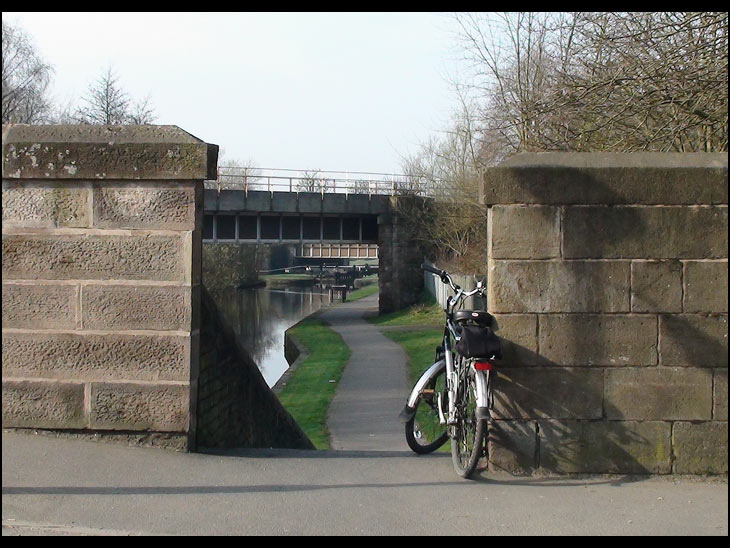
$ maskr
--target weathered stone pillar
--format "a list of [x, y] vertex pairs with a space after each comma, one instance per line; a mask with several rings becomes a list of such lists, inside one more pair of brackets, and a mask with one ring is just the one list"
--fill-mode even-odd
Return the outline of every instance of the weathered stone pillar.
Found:
[[379, 294], [379, 310], [381, 314], [392, 312], [417, 303], [424, 286], [423, 271], [420, 266], [431, 250], [417, 233], [417, 223], [410, 222], [413, 217], [427, 215], [432, 203], [427, 199], [411, 196], [399, 196], [390, 198], [390, 211], [378, 215]]
[[492, 465], [522, 473], [539, 467], [553, 472], [644, 473], [727, 473], [728, 255], [728, 154], [521, 154], [487, 172], [481, 198], [488, 207], [489, 309], [498, 319], [501, 334], [508, 342], [500, 377], [495, 435], [490, 444]]
[[3, 125], [2, 154], [2, 351], [3, 427], [48, 429], [129, 437], [141, 442], [162, 443], [185, 449], [195, 448], [195, 410], [199, 348], [203, 179], [215, 177], [217, 146], [205, 143], [174, 126], [43, 126]]

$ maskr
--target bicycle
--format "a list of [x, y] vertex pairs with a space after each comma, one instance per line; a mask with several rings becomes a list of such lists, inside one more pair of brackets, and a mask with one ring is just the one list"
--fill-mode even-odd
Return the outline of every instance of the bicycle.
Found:
[[483, 310], [457, 310], [468, 297], [478, 294], [483, 297], [486, 287], [479, 281], [475, 290], [466, 292], [457, 285], [446, 271], [422, 263], [421, 268], [435, 274], [455, 292], [449, 297], [445, 308], [446, 318], [442, 343], [437, 349], [435, 362], [421, 376], [414, 386], [400, 416], [405, 425], [406, 440], [411, 450], [419, 454], [432, 453], [451, 439], [451, 454], [456, 474], [468, 479], [474, 472], [482, 455], [487, 455], [486, 443], [493, 404], [492, 388], [495, 376], [494, 361], [502, 358], [500, 339], [493, 333], [496, 322], [492, 315]]

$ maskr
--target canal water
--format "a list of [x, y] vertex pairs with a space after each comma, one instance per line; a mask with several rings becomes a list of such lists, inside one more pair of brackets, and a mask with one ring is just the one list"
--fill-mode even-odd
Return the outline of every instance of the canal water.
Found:
[[302, 319], [324, 306], [330, 304], [329, 293], [316, 287], [309, 287], [241, 289], [218, 289], [214, 291], [214, 297], [217, 305], [236, 334], [240, 343], [249, 353], [259, 367], [268, 385], [272, 387], [289, 367], [284, 354], [284, 334], [287, 329]]

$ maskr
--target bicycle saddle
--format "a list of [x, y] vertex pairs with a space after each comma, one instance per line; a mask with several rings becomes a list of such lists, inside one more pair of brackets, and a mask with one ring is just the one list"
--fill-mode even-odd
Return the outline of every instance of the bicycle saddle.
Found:
[[493, 320], [493, 316], [487, 312], [482, 310], [461, 310], [454, 312], [454, 322], [459, 323], [473, 322], [474, 323], [481, 326], [488, 327], [492, 326]]

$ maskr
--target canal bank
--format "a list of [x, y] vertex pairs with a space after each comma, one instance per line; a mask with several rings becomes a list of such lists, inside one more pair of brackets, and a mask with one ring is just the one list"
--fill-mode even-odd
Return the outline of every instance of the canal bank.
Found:
[[[326, 412], [326, 427], [329, 434], [329, 447], [338, 450], [367, 450], [386, 451], [407, 449], [402, 426], [398, 416], [408, 389], [406, 370], [407, 357], [402, 347], [381, 334], [379, 329], [367, 321], [367, 317], [376, 315], [378, 310], [378, 293], [360, 299], [324, 308], [315, 314], [315, 321], [325, 322], [330, 330], [339, 335], [351, 353], [340, 378], [320, 379], [324, 390], [324, 383], [335, 384], [336, 389]], [[294, 371], [312, 357], [301, 357], [313, 348], [300, 340], [296, 332], [313, 318], [309, 318], [286, 332], [289, 356], [293, 359]], [[318, 367], [322, 365], [315, 362], [313, 366]]]
[[[328, 425], [328, 412], [343, 371], [351, 356], [351, 349], [327, 318], [331, 311], [346, 305], [338, 303], [321, 309], [304, 318], [288, 329], [284, 335], [284, 354], [290, 366], [272, 389], [282, 403], [297, 421], [318, 449], [331, 449], [331, 437]], [[351, 293], [353, 301], [370, 296], [377, 300], [378, 283], [372, 283]]]

